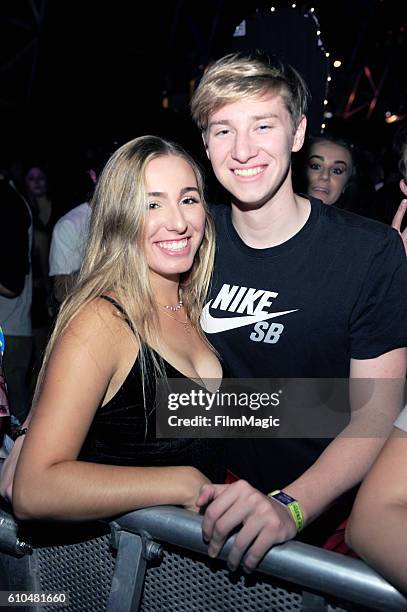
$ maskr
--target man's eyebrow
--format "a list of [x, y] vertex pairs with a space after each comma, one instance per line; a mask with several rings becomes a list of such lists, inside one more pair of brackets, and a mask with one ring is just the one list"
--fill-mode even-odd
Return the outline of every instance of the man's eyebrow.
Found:
[[[265, 113], [267, 114], [258, 115], [254, 115], [250, 117], [252, 119], [256, 121], [260, 120], [271, 119], [280, 119], [279, 115], [275, 113]], [[221, 119], [214, 121], [209, 122], [208, 127], [209, 129], [213, 126], [220, 125], [225, 125], [230, 126], [233, 122], [225, 118], [226, 119]]]
[[280, 117], [278, 114], [274, 113], [265, 113], [267, 114], [260, 115], [256, 115], [252, 117], [252, 118], [256, 120], [273, 119], [280, 119]]
[[[314, 158], [321, 159], [319, 160], [325, 161], [325, 159], [324, 157], [320, 155], [315, 154], [309, 157], [310, 160]], [[348, 165], [346, 161], [342, 160], [336, 160], [332, 163], [337, 164], [342, 164], [347, 167]]]
[[231, 125], [231, 121], [227, 119], [218, 119], [220, 120], [213, 121], [208, 123], [208, 128], [210, 128], [216, 125], [226, 125], [230, 126]]

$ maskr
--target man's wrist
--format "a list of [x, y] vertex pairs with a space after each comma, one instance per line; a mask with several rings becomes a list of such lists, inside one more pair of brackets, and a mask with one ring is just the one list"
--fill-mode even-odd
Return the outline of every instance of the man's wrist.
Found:
[[304, 514], [300, 504], [297, 500], [285, 492], [277, 489], [268, 494], [269, 498], [284, 506], [288, 509], [295, 524], [298, 532], [299, 532], [303, 529], [305, 525]]

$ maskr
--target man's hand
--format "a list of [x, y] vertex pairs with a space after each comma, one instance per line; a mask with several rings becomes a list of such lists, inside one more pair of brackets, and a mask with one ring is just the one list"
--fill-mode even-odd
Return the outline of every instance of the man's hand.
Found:
[[204, 485], [197, 501], [197, 505], [201, 507], [208, 506], [205, 512], [202, 526], [204, 538], [209, 542], [208, 553], [212, 558], [217, 556], [231, 531], [241, 525], [227, 560], [229, 569], [233, 571], [237, 568], [243, 555], [245, 555], [243, 567], [246, 572], [251, 572], [257, 565], [268, 550], [272, 545], [284, 542], [295, 537], [297, 530], [289, 509], [272, 500], [258, 491], [245, 481], [241, 480], [228, 485]]
[[[407, 209], [407, 199], [403, 199], [401, 202], [392, 222], [392, 227], [398, 231], [403, 241], [404, 246], [406, 251], [407, 256], [407, 228], [401, 233], [401, 225], [405, 214]], [[404, 180], [400, 180], [400, 188], [404, 195], [407, 196], [407, 186]]]

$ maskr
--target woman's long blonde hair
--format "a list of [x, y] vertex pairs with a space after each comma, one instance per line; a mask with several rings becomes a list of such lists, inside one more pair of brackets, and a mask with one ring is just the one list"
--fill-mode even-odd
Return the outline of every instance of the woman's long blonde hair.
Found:
[[205, 233], [191, 269], [182, 275], [180, 281], [180, 295], [192, 326], [197, 330], [202, 339], [206, 342], [199, 324], [199, 319], [212, 273], [215, 249], [213, 224], [204, 199], [204, 186], [202, 174], [197, 164], [180, 146], [156, 136], [143, 136], [126, 143], [111, 156], [100, 177], [91, 203], [92, 209], [89, 234], [82, 266], [75, 286], [62, 305], [51, 337], [46, 350], [35, 393], [34, 404], [40, 391], [51, 352], [56, 342], [79, 311], [90, 302], [104, 294], [112, 294], [122, 306], [140, 347], [140, 362], [144, 381], [146, 373], [145, 366], [145, 352], [149, 352], [157, 371], [164, 375], [162, 362], [158, 362], [150, 346], [159, 344], [157, 333], [157, 307], [150, 284], [148, 267], [143, 246], [143, 234], [144, 222], [147, 212], [147, 198], [145, 186], [145, 172], [147, 164], [156, 157], [175, 156], [184, 159], [194, 171], [199, 191], [206, 213]]

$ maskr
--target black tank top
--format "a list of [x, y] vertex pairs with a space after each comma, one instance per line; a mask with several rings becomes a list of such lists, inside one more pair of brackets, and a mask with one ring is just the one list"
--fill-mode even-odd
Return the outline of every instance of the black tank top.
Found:
[[[98, 408], [79, 455], [79, 460], [105, 464], [133, 466], [191, 466], [198, 469], [214, 482], [223, 482], [225, 477], [224, 440], [208, 439], [155, 439], [155, 382], [151, 375], [154, 371], [151, 356], [146, 351], [146, 363], [147, 379], [145, 383], [146, 402], [144, 402], [141, 371], [139, 357], [137, 357], [128, 375], [114, 397], [106, 404]], [[168, 378], [187, 378], [165, 360], [161, 358]], [[100, 296], [110, 302], [122, 313], [130, 327], [131, 326], [121, 305], [108, 296]]]

